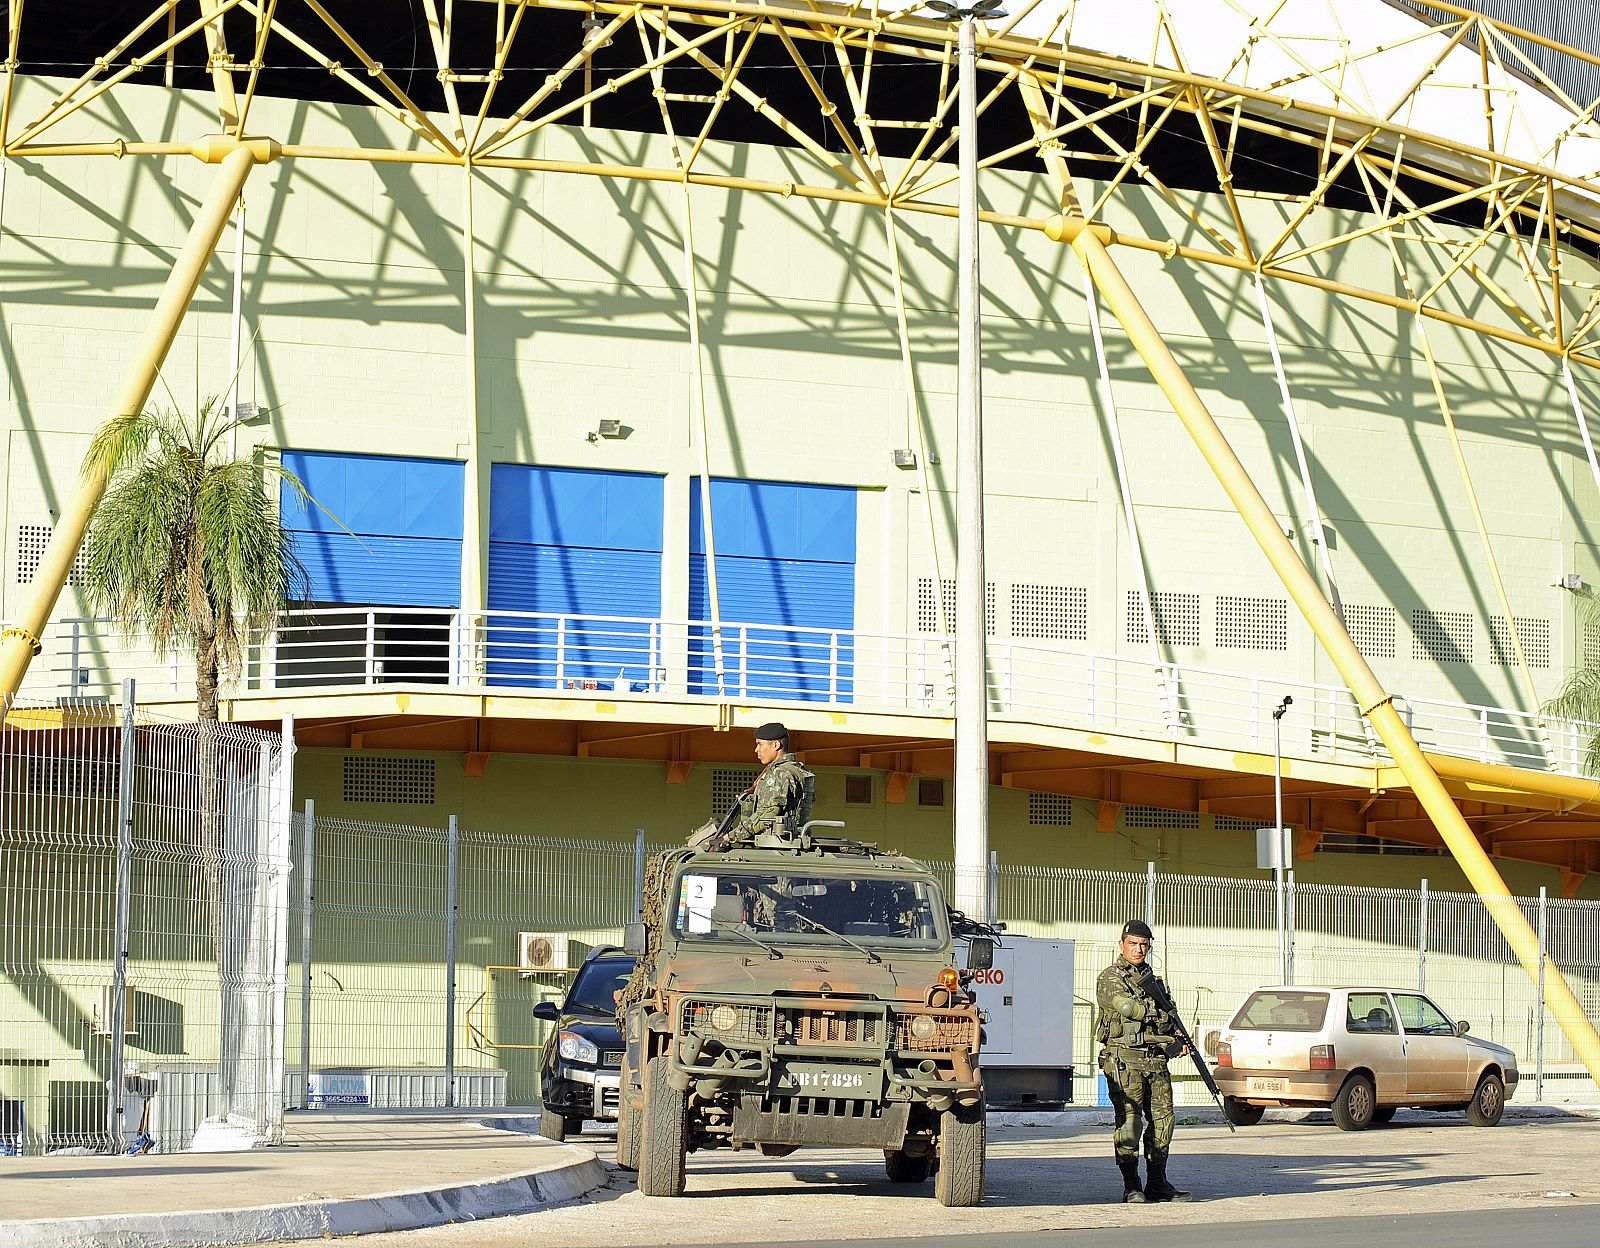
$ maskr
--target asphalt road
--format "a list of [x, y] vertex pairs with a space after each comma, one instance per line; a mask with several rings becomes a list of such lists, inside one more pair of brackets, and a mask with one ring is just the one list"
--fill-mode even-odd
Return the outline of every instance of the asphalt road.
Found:
[[[1152, 1234], [1184, 1244], [1387, 1243], [1540, 1248], [1546, 1245], [1600, 1245], [1600, 1124], [1585, 1116], [1509, 1118], [1496, 1129], [1471, 1128], [1461, 1116], [1403, 1111], [1390, 1127], [1344, 1134], [1324, 1114], [1297, 1121], [1275, 1118], [1232, 1136], [1219, 1121], [1179, 1120], [1171, 1172], [1175, 1182], [1196, 1192], [1193, 1204], [1126, 1206], [1111, 1155], [1108, 1114], [1085, 1111], [991, 1131], [986, 1199], [977, 1210], [944, 1210], [932, 1197], [932, 1184], [905, 1186], [887, 1182], [880, 1155], [856, 1150], [806, 1150], [782, 1159], [721, 1152], [690, 1157], [687, 1194], [677, 1200], [641, 1197], [629, 1172], [615, 1171], [609, 1185], [580, 1202], [519, 1217], [362, 1238], [363, 1248], [616, 1248], [711, 1243], [722, 1245], [838, 1242], [895, 1245], [990, 1244], [1019, 1248], [1080, 1242], [1150, 1244]], [[609, 1162], [611, 1139], [581, 1137]]]

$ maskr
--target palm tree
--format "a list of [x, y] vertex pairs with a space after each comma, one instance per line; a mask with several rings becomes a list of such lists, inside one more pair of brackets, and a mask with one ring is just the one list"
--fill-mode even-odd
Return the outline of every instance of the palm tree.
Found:
[[197, 739], [195, 763], [199, 778], [198, 856], [206, 879], [213, 944], [220, 963], [225, 958], [222, 907], [223, 832], [218, 697], [219, 679], [237, 672], [249, 634], [272, 629], [286, 599], [302, 597], [306, 576], [279, 521], [272, 481], [281, 479], [306, 498], [304, 487], [291, 472], [253, 456], [239, 458], [232, 449], [237, 422], [214, 399], [206, 401], [192, 417], [174, 410], [135, 413], [112, 418], [98, 432], [89, 451], [89, 466], [105, 470], [109, 485], [85, 539], [85, 565], [79, 577], [91, 608], [116, 615], [127, 634], [142, 632], [160, 653], [192, 648], [196, 662]]
[[[1581, 662], [1567, 677], [1557, 695], [1545, 705], [1544, 710], [1549, 716], [1600, 725], [1600, 664]], [[1588, 587], [1578, 591], [1578, 627], [1581, 638], [1595, 635], [1591, 630], [1600, 630], [1600, 599]], [[1600, 775], [1600, 729], [1587, 738], [1584, 768], [1590, 775]]]

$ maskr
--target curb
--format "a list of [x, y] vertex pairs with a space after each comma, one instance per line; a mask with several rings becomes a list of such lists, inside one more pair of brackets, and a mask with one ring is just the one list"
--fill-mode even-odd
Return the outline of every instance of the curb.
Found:
[[193, 1248], [325, 1238], [404, 1230], [531, 1212], [543, 1207], [575, 1199], [605, 1185], [609, 1176], [603, 1164], [589, 1151], [570, 1147], [576, 1160], [538, 1172], [510, 1175], [443, 1188], [394, 1192], [245, 1208], [128, 1215], [107, 1215], [0, 1223], [8, 1248]]

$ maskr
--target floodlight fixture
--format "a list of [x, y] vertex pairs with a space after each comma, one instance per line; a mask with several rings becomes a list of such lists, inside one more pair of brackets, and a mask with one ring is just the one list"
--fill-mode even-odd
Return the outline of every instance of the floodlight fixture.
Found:
[[581, 23], [582, 37], [582, 44], [585, 49], [593, 51], [611, 45], [612, 40], [603, 37], [607, 24], [597, 13], [591, 10]]

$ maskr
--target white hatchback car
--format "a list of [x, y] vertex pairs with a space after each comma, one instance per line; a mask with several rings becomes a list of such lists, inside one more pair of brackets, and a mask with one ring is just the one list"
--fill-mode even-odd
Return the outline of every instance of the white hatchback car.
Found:
[[1341, 1130], [1360, 1130], [1375, 1122], [1388, 1122], [1397, 1108], [1464, 1109], [1473, 1125], [1495, 1126], [1519, 1079], [1515, 1054], [1501, 1046], [1467, 1035], [1468, 1023], [1454, 1021], [1423, 992], [1375, 987], [1268, 986], [1249, 993], [1226, 1028], [1207, 1037], [1227, 1117], [1240, 1126], [1259, 1122], [1267, 1106], [1328, 1106]]

